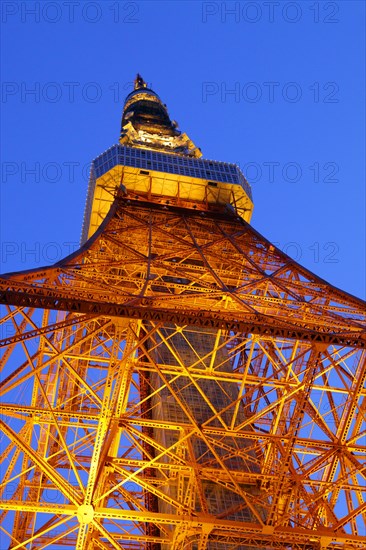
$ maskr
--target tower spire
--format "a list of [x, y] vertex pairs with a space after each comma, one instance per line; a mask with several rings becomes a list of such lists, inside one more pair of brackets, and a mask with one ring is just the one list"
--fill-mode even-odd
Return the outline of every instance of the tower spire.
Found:
[[139, 73], [137, 73], [134, 83], [134, 88], [135, 90], [141, 88], [146, 88], [147, 86], [147, 84]]
[[199, 158], [203, 155], [200, 150], [190, 139], [186, 134], [181, 132], [178, 128], [178, 123], [170, 118], [166, 106], [159, 97], [147, 84], [138, 72], [134, 81], [134, 89], [126, 98], [122, 115], [120, 143], [132, 147], [156, 150], [181, 155]]

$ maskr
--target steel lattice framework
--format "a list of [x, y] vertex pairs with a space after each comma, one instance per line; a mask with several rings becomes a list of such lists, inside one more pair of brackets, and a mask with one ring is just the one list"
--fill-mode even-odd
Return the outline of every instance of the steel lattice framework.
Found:
[[[66, 546], [102, 548], [144, 548], [147, 541], [175, 548], [205, 548], [208, 539], [219, 548], [238, 548], [242, 545], [264, 548], [362, 548], [365, 521], [364, 414], [365, 344], [364, 303], [326, 284], [283, 254], [239, 218], [225, 214], [200, 213], [117, 197], [110, 213], [94, 238], [75, 254], [55, 266], [11, 275], [1, 281], [1, 302], [7, 304], [4, 321], [14, 329], [3, 341], [1, 425], [5, 436], [2, 457], [2, 529], [12, 541], [12, 548], [26, 548], [32, 540], [35, 548]], [[225, 510], [216, 517], [209, 513], [203, 487], [206, 482], [217, 484], [241, 498], [238, 507], [250, 509], [248, 523], [227, 519]], [[187, 365], [183, 347], [175, 345], [177, 334], [189, 344], [192, 331], [201, 338], [215, 333], [215, 346], [207, 352], [196, 347]], [[193, 386], [212, 413], [200, 425], [188, 407], [182, 387]], [[152, 414], [160, 393], [179, 407], [182, 420], [172, 423]], [[237, 395], [218, 410], [218, 401], [202, 389], [208, 381]], [[167, 513], [152, 512], [148, 501], [155, 498], [167, 504]], [[174, 499], [167, 489], [174, 479], [179, 492]]]
[[4, 309], [1, 337], [1, 425], [2, 429], [0, 527], [1, 548], [29, 550], [48, 548], [104, 549], [242, 550], [252, 549], [347, 550], [364, 548], [366, 519], [365, 418], [366, 339], [365, 304], [307, 271], [261, 236], [230, 207], [190, 208], [141, 193], [132, 193], [120, 185], [108, 214], [94, 235], [77, 252], [53, 266], [6, 275], [0, 279], [0, 300]]

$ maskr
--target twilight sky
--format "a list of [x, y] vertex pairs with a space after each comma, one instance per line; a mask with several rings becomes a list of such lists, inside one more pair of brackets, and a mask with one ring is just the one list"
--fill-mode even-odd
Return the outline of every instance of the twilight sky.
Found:
[[1, 5], [2, 29], [2, 77], [1, 272], [32, 268], [53, 263], [77, 248], [81, 230], [90, 161], [118, 141], [122, 104], [138, 71], [168, 106], [169, 114], [202, 150], [205, 158], [238, 163], [252, 186], [255, 208], [252, 223], [257, 230], [305, 266], [338, 287], [365, 298], [365, 85], [365, 2], [255, 1], [245, 2], [65, 1], [3, 1]]

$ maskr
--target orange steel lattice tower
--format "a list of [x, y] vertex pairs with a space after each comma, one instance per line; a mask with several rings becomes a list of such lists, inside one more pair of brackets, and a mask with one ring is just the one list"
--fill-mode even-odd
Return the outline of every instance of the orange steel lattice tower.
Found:
[[365, 415], [365, 303], [312, 274], [276, 248], [249, 225], [253, 205], [249, 184], [235, 165], [202, 159], [200, 151], [169, 117], [166, 107], [139, 75], [123, 109], [121, 140], [92, 163], [81, 249], [51, 267], [4, 275], [0, 280], [0, 299], [4, 312], [1, 345], [1, 474], [0, 549], [29, 550], [72, 548], [81, 549], [215, 550], [254, 549], [349, 550], [365, 548], [365, 512]]

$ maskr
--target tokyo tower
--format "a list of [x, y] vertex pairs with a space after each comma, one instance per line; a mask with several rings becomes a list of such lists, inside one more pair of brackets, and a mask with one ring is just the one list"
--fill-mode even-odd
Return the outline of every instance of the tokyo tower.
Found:
[[92, 162], [80, 250], [52, 266], [3, 275], [0, 279], [0, 301], [2, 305], [1, 358], [0, 550], [33, 550], [70, 548], [80, 550], [354, 550], [366, 547], [366, 390], [366, 342], [365, 303], [314, 275], [275, 247], [249, 225], [253, 206], [250, 186], [236, 165], [205, 159], [189, 137], [178, 129], [158, 95], [138, 75], [124, 105], [120, 140]]

